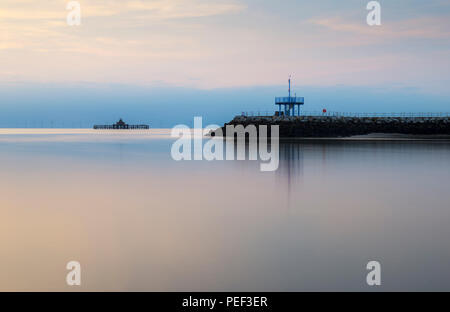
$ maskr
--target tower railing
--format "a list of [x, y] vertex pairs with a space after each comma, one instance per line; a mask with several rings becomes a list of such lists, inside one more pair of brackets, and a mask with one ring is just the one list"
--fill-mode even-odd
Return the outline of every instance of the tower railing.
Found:
[[[360, 112], [340, 112], [330, 111], [326, 112], [318, 111], [302, 111], [300, 116], [303, 117], [366, 117], [370, 118], [373, 117], [396, 118], [412, 118], [416, 117], [420, 118], [443, 117], [450, 117], [450, 112], [397, 112], [387, 113], [375, 112], [371, 113], [367, 112], [362, 113]], [[274, 111], [269, 111], [260, 110], [256, 111], [249, 111], [243, 112], [239, 115], [243, 116], [266, 117], [270, 117], [275, 115]]]
[[293, 104], [304, 104], [304, 97], [276, 97], [275, 100], [276, 104], [292, 103]]

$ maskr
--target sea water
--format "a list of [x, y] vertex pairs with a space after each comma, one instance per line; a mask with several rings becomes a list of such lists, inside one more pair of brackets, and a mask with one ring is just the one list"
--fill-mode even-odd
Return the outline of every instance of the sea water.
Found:
[[[260, 172], [258, 161], [173, 161], [170, 152], [174, 139], [170, 137], [170, 130], [151, 130], [147, 132], [96, 132], [92, 130], [7, 129], [0, 132], [0, 290], [5, 291], [73, 291], [200, 291], [429, 290], [450, 290], [450, 203], [450, 141], [332, 140], [310, 140], [280, 142], [280, 167], [275, 172]], [[368, 261], [378, 261], [381, 266], [381, 286], [369, 287], [366, 282]], [[77, 260], [81, 266], [81, 286], [68, 286], [66, 263]]]

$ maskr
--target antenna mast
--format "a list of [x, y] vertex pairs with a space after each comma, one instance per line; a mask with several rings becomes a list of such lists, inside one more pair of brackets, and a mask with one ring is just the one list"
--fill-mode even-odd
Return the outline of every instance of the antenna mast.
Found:
[[289, 91], [288, 89], [289, 94], [289, 98], [291, 98], [291, 74], [289, 77]]

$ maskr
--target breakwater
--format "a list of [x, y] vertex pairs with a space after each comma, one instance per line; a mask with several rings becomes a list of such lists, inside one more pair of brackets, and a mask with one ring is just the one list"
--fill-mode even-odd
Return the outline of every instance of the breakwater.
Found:
[[272, 125], [278, 125], [279, 129], [280, 137], [346, 137], [358, 135], [364, 135], [376, 133], [416, 135], [450, 135], [450, 117], [353, 117], [331, 116], [236, 116], [233, 120], [225, 124], [222, 129], [225, 136], [226, 134], [226, 125], [242, 125], [245, 127], [249, 125], [254, 125], [256, 126], [265, 125], [269, 126], [268, 131]]

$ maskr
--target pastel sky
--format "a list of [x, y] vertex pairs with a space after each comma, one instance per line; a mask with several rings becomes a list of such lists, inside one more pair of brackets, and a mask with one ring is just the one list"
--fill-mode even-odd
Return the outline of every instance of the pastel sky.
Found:
[[[68, 0], [1, 0], [0, 5], [0, 90], [8, 90], [7, 112], [12, 113], [15, 105], [29, 101], [36, 109], [44, 99], [24, 95], [41, 86], [54, 88], [55, 92], [81, 85], [80, 90], [116, 85], [123, 85], [150, 90], [157, 88], [178, 88], [193, 90], [228, 90], [230, 94], [238, 94], [244, 88], [278, 87], [283, 93], [288, 75], [292, 73], [296, 87], [299, 92], [320, 88], [328, 92], [342, 91], [346, 88], [359, 88], [359, 93], [364, 94], [363, 90], [389, 90], [391, 96], [399, 96], [409, 89], [421, 96], [439, 97], [439, 110], [450, 99], [450, 0], [400, 0], [380, 1], [382, 10], [382, 26], [370, 27], [366, 22], [368, 0], [282, 0], [80, 0], [82, 18], [80, 26], [68, 26], [66, 22]], [[186, 101], [195, 105], [200, 94], [196, 93], [196, 97]], [[92, 97], [92, 105], [103, 100]], [[14, 98], [20, 98], [16, 104]]]

